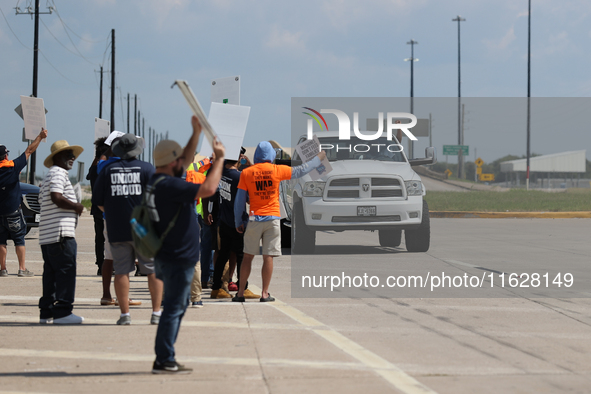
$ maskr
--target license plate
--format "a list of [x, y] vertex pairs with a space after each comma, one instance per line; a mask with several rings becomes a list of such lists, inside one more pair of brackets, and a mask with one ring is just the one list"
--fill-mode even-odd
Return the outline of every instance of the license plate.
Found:
[[35, 221], [36, 223], [40, 222], [40, 214], [35, 214]]
[[358, 206], [357, 209], [357, 216], [376, 216], [376, 206]]

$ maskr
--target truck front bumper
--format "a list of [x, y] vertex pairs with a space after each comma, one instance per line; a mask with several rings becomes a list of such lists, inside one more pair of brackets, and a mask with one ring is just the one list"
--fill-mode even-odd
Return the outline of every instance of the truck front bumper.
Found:
[[[412, 229], [421, 225], [423, 202], [422, 196], [410, 196], [406, 200], [392, 201], [377, 200], [375, 199], [354, 201], [325, 201], [320, 197], [302, 197], [305, 222], [310, 229], [319, 231], [326, 230], [368, 230], [391, 229]], [[358, 212], [358, 207], [375, 207], [375, 215], [365, 216]]]

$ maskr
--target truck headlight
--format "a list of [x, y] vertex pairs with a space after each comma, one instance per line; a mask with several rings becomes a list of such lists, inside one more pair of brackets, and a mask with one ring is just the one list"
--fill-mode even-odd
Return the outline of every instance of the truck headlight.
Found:
[[315, 181], [305, 182], [303, 189], [303, 196], [308, 197], [322, 197], [324, 190], [324, 189], [326, 182]]
[[419, 181], [404, 181], [405, 184], [408, 196], [418, 196], [422, 195], [422, 183]]

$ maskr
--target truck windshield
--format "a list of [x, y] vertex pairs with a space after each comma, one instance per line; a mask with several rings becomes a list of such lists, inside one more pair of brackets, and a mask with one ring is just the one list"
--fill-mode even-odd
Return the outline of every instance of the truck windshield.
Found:
[[366, 141], [353, 137], [349, 140], [341, 140], [337, 137], [318, 138], [322, 148], [326, 153], [329, 161], [346, 160], [370, 160], [400, 162], [406, 162], [405, 156], [401, 153], [402, 147], [395, 139], [390, 141], [384, 137], [376, 140]]

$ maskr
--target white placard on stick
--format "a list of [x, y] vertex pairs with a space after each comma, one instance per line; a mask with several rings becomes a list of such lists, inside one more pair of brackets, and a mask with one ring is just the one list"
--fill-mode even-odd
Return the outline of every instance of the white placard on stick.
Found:
[[201, 124], [203, 133], [204, 133], [206, 137], [211, 147], [213, 144], [213, 140], [217, 135], [216, 133], [208, 121], [203, 111], [203, 110], [194, 94], [186, 81], [182, 80], [176, 80], [173, 86], [177, 85], [180, 89], [194, 114], [199, 120]]
[[106, 137], [110, 136], [110, 121], [98, 118], [95, 118], [95, 132], [94, 136], [95, 140], [99, 138]]
[[[296, 150], [301, 159], [303, 163], [306, 163], [313, 159], [320, 151], [320, 144], [317, 136], [315, 134], [312, 140], [306, 140], [296, 146]], [[312, 180], [316, 180], [332, 171], [332, 167], [329, 162], [327, 158], [322, 161], [320, 166], [310, 172], [309, 174]]]
[[43, 99], [39, 98], [24, 96], [20, 95], [21, 99], [22, 110], [25, 127], [25, 135], [27, 139], [34, 140], [39, 134], [44, 127], [46, 130], [46, 122], [45, 109]]
[[216, 102], [226, 104], [240, 105], [240, 76], [232, 76], [230, 77], [220, 78], [212, 80], [211, 87], [211, 102]]
[[[226, 154], [225, 158], [231, 160], [238, 160], [248, 121], [250, 111], [250, 107], [212, 102], [211, 104], [208, 121], [216, 131], [219, 139], [225, 147]], [[199, 153], [209, 158], [213, 151], [207, 140], [203, 139]]]

